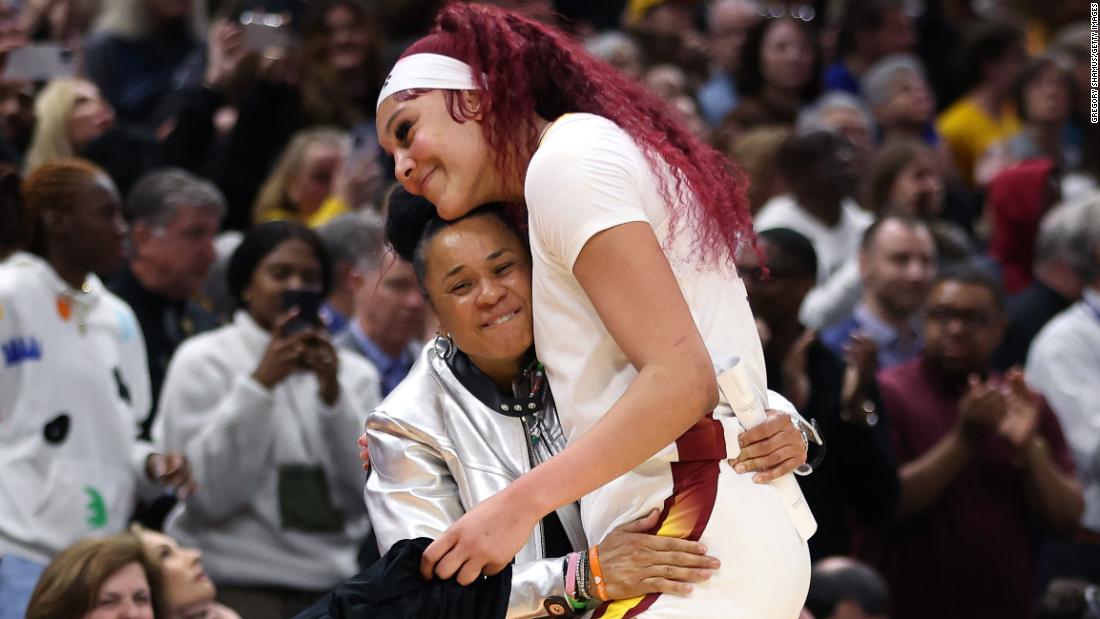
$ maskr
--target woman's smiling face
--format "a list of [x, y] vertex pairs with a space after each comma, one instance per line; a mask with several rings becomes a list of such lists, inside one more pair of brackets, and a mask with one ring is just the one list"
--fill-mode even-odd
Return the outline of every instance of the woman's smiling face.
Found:
[[491, 213], [467, 218], [445, 227], [429, 240], [424, 248], [425, 278], [424, 285], [443, 331], [451, 334], [456, 345], [487, 375], [507, 373], [507, 368], [516, 368], [534, 341], [531, 305], [531, 264], [528, 250], [515, 230]]
[[[473, 114], [469, 120], [458, 122], [451, 116], [443, 90], [434, 90], [400, 102], [393, 96], [388, 97], [379, 108], [376, 121], [380, 144], [387, 153], [394, 157], [396, 178], [409, 193], [424, 197], [432, 203], [441, 217], [448, 220], [457, 219], [479, 205], [506, 199], [503, 183], [491, 156], [491, 151], [480, 122], [480, 114]], [[456, 93], [456, 98], [461, 97], [467, 109], [476, 108], [476, 97], [472, 92]]]

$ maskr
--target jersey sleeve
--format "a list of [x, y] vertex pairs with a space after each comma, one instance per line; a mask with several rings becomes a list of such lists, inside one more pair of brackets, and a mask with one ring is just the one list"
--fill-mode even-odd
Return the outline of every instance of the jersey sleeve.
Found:
[[574, 120], [568, 118], [564, 125], [552, 127], [528, 168], [525, 191], [530, 220], [530, 232], [538, 243], [570, 270], [586, 244], [596, 234], [625, 223], [648, 221], [642, 201], [648, 180], [647, 162], [631, 138], [611, 122], [597, 117]]

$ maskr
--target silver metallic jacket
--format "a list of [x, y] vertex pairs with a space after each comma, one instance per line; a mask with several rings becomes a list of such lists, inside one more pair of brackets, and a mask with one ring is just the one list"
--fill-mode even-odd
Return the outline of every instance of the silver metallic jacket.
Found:
[[[534, 410], [525, 416], [507, 416], [489, 408], [461, 383], [433, 345], [429, 344], [407, 376], [366, 420], [372, 469], [364, 495], [382, 554], [399, 540], [420, 537], [437, 538], [465, 512], [501, 490], [536, 465], [566, 446], [552, 403], [545, 411]], [[549, 596], [564, 596], [562, 558], [545, 558], [542, 522], [516, 557], [507, 618], [514, 619], [547, 616], [543, 604]], [[574, 549], [587, 548], [577, 505], [572, 503], [556, 511]]]

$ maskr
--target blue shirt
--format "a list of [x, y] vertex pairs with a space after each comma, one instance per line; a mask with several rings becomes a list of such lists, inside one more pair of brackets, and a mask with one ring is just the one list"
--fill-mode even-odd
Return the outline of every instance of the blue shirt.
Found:
[[738, 99], [735, 83], [727, 72], [723, 71], [713, 72], [709, 80], [698, 89], [697, 98], [701, 114], [706, 122], [713, 128], [719, 128], [724, 118], [738, 105]]
[[861, 331], [875, 342], [877, 350], [878, 369], [887, 369], [901, 364], [917, 357], [923, 348], [923, 343], [915, 316], [910, 322], [908, 337], [903, 341], [898, 331], [870, 312], [862, 302], [855, 310], [852, 317], [825, 330], [821, 335], [821, 339], [829, 349], [843, 359], [843, 347], [854, 332]]
[[387, 396], [407, 375], [415, 361], [415, 356], [407, 346], [398, 357], [392, 357], [386, 353], [379, 347], [365, 334], [357, 321], [352, 321], [348, 328], [361, 353], [377, 368], [381, 379], [381, 392], [383, 397]]
[[836, 91], [843, 91], [858, 96], [860, 95], [860, 86], [859, 79], [853, 74], [842, 60], [838, 60], [826, 69], [823, 78], [825, 92]]
[[318, 312], [322, 322], [332, 336], [336, 336], [348, 329], [350, 323], [348, 317], [343, 314], [326, 301], [320, 308]]

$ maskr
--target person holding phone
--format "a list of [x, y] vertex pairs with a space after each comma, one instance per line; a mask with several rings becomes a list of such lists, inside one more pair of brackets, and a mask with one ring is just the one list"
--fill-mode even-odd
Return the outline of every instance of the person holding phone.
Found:
[[353, 354], [336, 350], [320, 326], [316, 308], [329, 287], [331, 264], [320, 240], [312, 231], [294, 222], [279, 221], [262, 224], [249, 231], [229, 262], [227, 279], [240, 308], [231, 324], [188, 340], [178, 349], [168, 369], [153, 435], [157, 444], [172, 445], [190, 456], [202, 497], [182, 502], [168, 517], [165, 530], [182, 543], [203, 549], [206, 569], [219, 590], [219, 601], [239, 611], [243, 617], [287, 617], [308, 606], [320, 595], [357, 571], [356, 550], [370, 530], [362, 495], [363, 481], [355, 442], [368, 412], [379, 403], [379, 379], [374, 369]]

